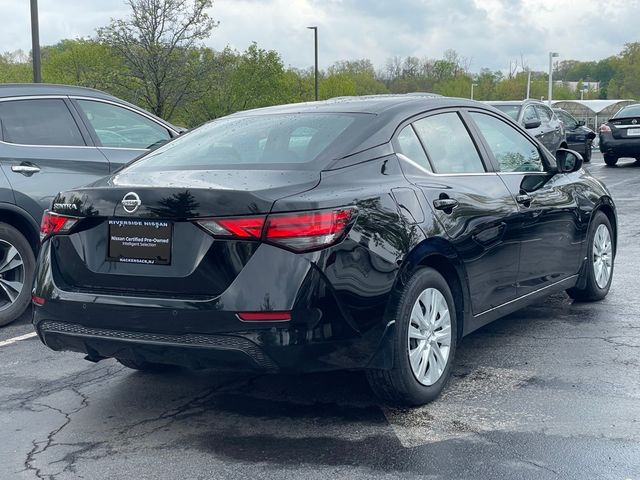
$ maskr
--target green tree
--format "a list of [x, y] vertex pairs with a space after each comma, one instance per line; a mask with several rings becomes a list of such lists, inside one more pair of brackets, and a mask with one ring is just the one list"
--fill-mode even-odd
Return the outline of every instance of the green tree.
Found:
[[113, 53], [121, 57], [127, 69], [118, 81], [122, 85], [131, 89], [139, 100], [156, 115], [168, 119], [172, 117], [177, 108], [189, 101], [190, 97], [199, 96], [202, 92], [199, 80], [206, 71], [208, 65], [200, 61], [199, 43], [206, 38], [217, 24], [205, 12], [212, 4], [212, 0], [126, 0], [131, 10], [131, 16], [125, 19], [112, 19], [110, 24], [106, 27], [98, 29], [98, 38], [112, 49]]
[[63, 40], [55, 45], [42, 48], [42, 73], [44, 82], [77, 85], [106, 90], [116, 95], [121, 95], [126, 93], [115, 88], [117, 84], [114, 80], [125, 68], [121, 59], [114, 54], [108, 46], [91, 39], [80, 39], [76, 40]]
[[31, 66], [30, 59], [23, 51], [19, 50], [14, 52], [10, 52], [0, 55], [0, 83], [22, 83], [31, 82], [33, 77], [33, 71]]

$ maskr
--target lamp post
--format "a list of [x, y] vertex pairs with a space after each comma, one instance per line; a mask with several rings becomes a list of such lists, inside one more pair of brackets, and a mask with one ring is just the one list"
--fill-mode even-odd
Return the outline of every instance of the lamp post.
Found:
[[41, 61], [39, 39], [38, 9], [37, 0], [30, 0], [31, 18], [32, 48], [33, 78], [34, 83], [41, 83]]
[[552, 77], [553, 71], [552, 73], [553, 65], [553, 58], [555, 57], [559, 57], [559, 53], [555, 52], [549, 52], [549, 72], [548, 93], [548, 103], [551, 108], [552, 98], [552, 88], [553, 82]]
[[314, 30], [314, 48], [315, 56], [314, 54], [315, 60], [314, 74], [315, 90], [315, 99], [317, 102], [319, 98], [318, 95], [318, 26], [310, 26], [306, 28]]
[[474, 83], [472, 83], [471, 86], [471, 97], [470, 97], [472, 101], [474, 98], [474, 87], [478, 86], [478, 84]]

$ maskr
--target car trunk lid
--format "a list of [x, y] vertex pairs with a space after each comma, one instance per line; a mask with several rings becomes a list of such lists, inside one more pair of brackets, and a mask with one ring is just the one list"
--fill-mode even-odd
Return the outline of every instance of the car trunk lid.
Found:
[[613, 137], [617, 139], [634, 138], [640, 139], [640, 117], [623, 117], [619, 118], [616, 118], [609, 121]]
[[53, 212], [82, 218], [70, 235], [58, 235], [51, 238], [54, 278], [63, 289], [105, 294], [191, 298], [211, 298], [223, 292], [240, 273], [260, 244], [254, 239], [216, 239], [195, 221], [200, 218], [242, 216], [268, 214], [274, 202], [283, 197], [313, 188], [320, 180], [320, 172], [251, 170], [217, 171], [208, 170], [186, 171], [163, 171], [116, 174], [93, 186], [58, 195], [53, 206]]

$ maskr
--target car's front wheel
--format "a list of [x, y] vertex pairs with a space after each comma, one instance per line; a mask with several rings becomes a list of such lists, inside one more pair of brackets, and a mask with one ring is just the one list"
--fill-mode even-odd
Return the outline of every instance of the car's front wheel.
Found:
[[607, 216], [603, 212], [597, 211], [591, 221], [588, 238], [588, 251], [587, 264], [578, 283], [585, 287], [568, 289], [567, 293], [573, 298], [580, 301], [595, 301], [603, 299], [608, 293], [612, 281], [615, 252], [611, 225]]
[[434, 400], [442, 391], [450, 374], [457, 344], [457, 323], [454, 300], [448, 282], [433, 268], [422, 268], [412, 276], [404, 289], [396, 309], [395, 322], [394, 361], [392, 370], [367, 370], [367, 378], [374, 392], [384, 400], [394, 404], [418, 406]]
[[30, 244], [20, 231], [8, 224], [0, 222], [0, 326], [11, 323], [23, 314], [28, 306], [31, 298], [31, 288], [35, 267], [35, 256]]
[[610, 155], [604, 155], [604, 161], [606, 165], [611, 166], [615, 166], [618, 160], [618, 158], [614, 156]]

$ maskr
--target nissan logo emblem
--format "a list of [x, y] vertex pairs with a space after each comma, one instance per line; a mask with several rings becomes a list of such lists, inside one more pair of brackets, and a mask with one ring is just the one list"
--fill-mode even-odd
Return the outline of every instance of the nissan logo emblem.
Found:
[[140, 197], [134, 192], [129, 192], [122, 199], [121, 203], [124, 209], [128, 213], [133, 213], [140, 207], [141, 203]]

